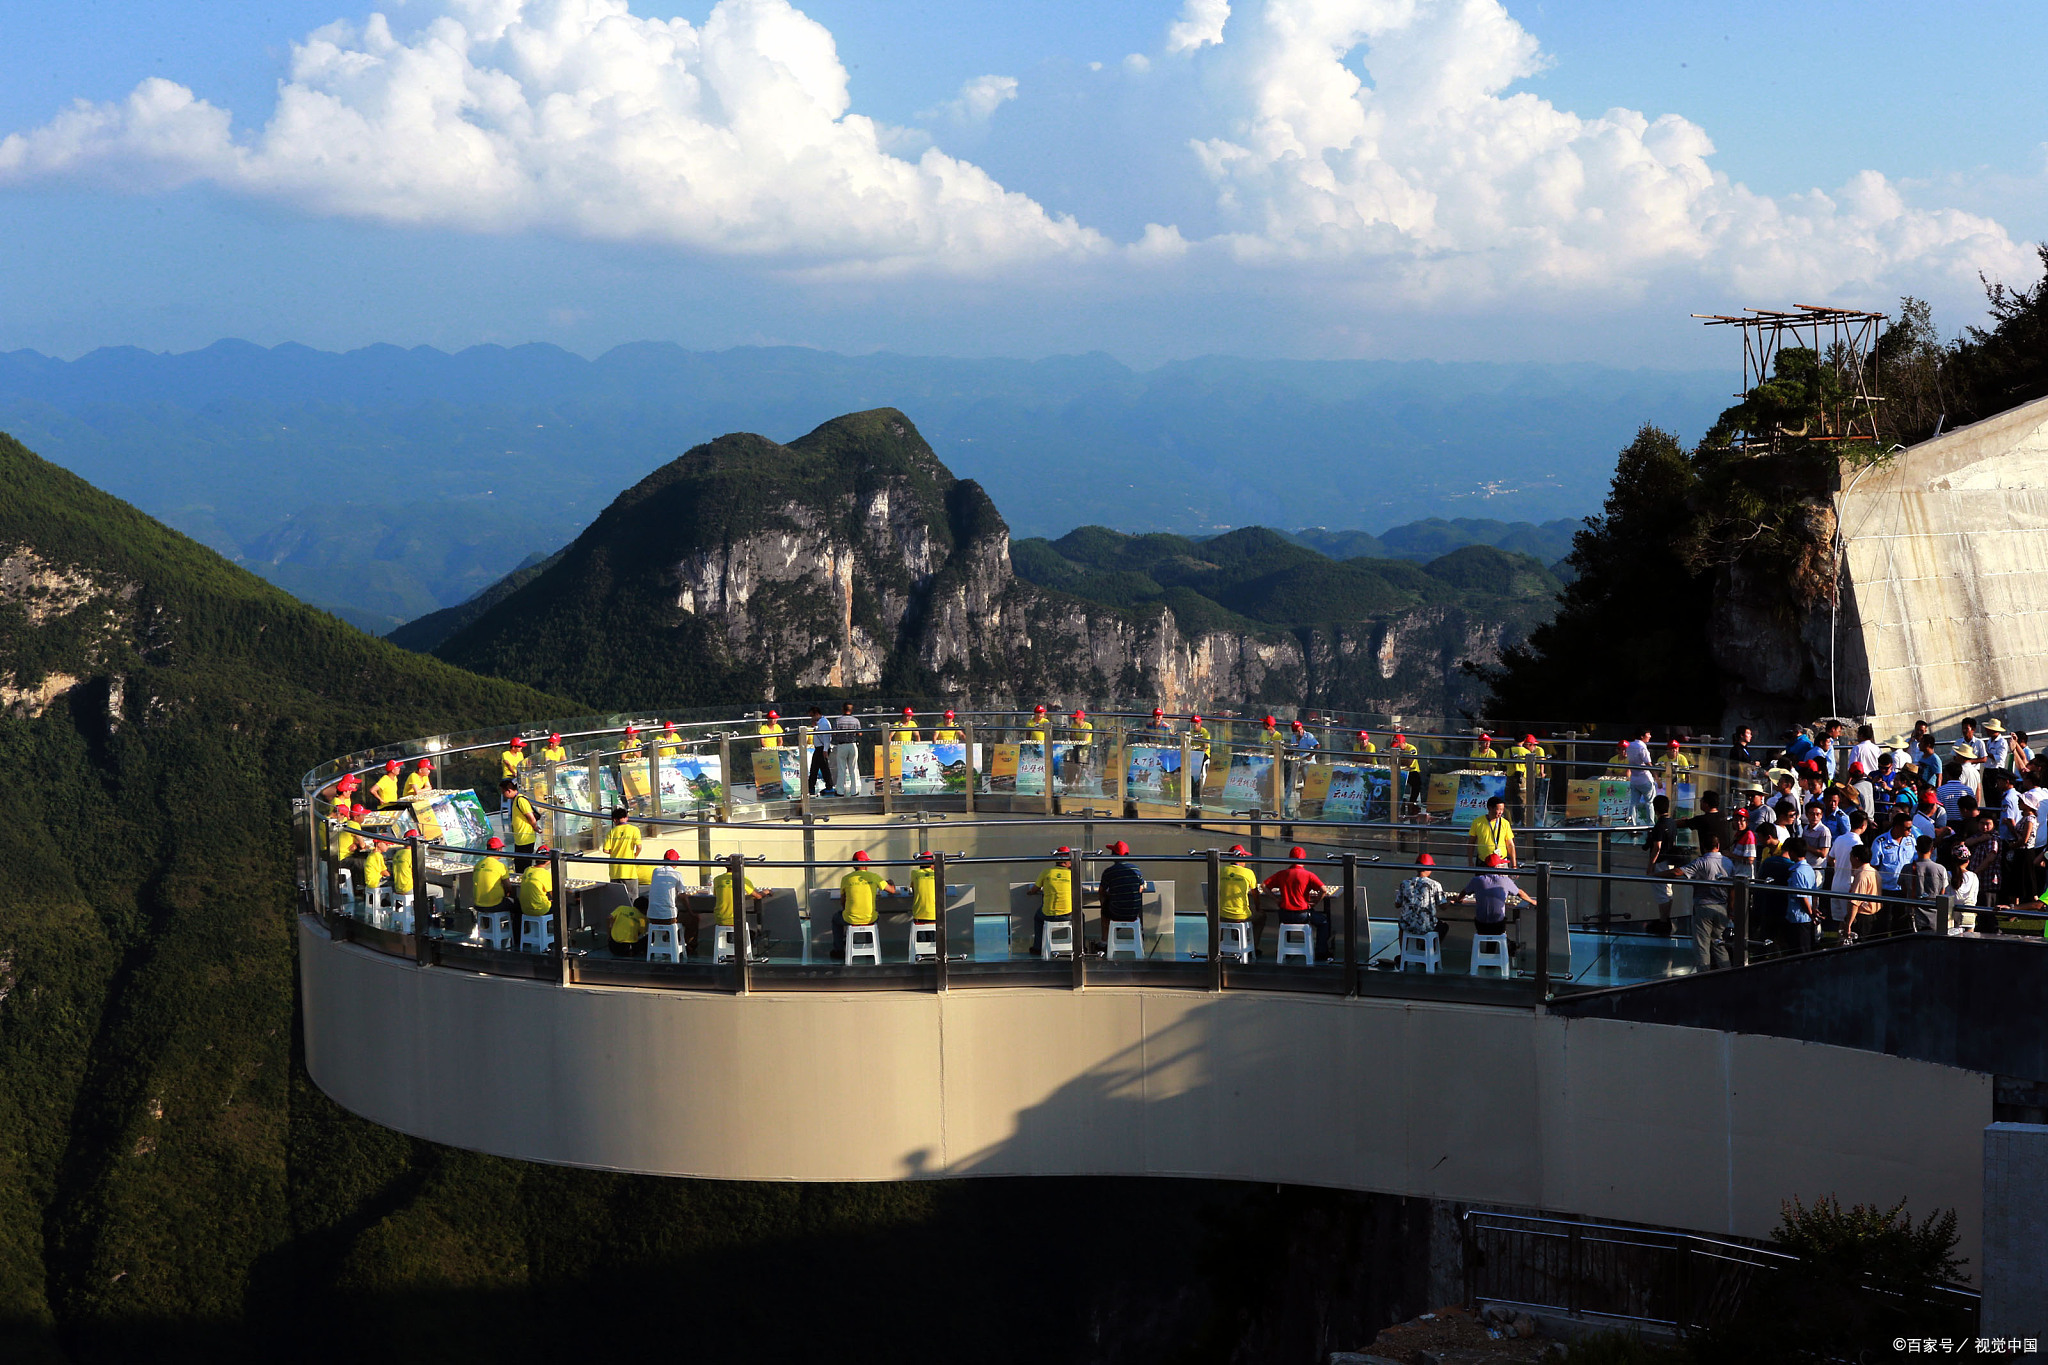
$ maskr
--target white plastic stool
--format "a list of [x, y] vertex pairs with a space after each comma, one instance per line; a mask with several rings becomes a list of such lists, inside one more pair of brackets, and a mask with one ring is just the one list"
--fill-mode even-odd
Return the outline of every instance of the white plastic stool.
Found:
[[1470, 975], [1481, 975], [1483, 970], [1493, 970], [1503, 977], [1511, 975], [1507, 935], [1503, 933], [1495, 935], [1476, 935], [1473, 942], [1470, 970]]
[[367, 888], [360, 918], [376, 927], [383, 928], [388, 927], [386, 918], [390, 892], [387, 884]]
[[649, 921], [647, 927], [647, 945], [646, 960], [650, 962], [675, 962], [681, 960], [681, 944], [678, 934], [678, 927], [676, 921]]
[[414, 922], [413, 917], [415, 898], [413, 893], [397, 893], [396, 904], [392, 927], [401, 934], [410, 934], [414, 932]]
[[1282, 965], [1291, 957], [1297, 958], [1305, 965], [1314, 965], [1313, 932], [1314, 926], [1308, 923], [1282, 923], [1278, 925], [1278, 949], [1275, 960]]
[[1142, 922], [1138, 920], [1110, 920], [1106, 922], [1107, 930], [1105, 960], [1114, 958], [1120, 950], [1127, 951], [1132, 958], [1142, 960], [1145, 955], [1142, 936]]
[[[714, 965], [732, 961], [734, 957], [733, 925], [716, 925], [714, 934], [712, 958]], [[749, 961], [758, 960], [758, 954], [753, 945], [753, 935], [752, 926], [748, 926], [748, 945]]]
[[1073, 928], [1071, 919], [1049, 919], [1042, 925], [1041, 960], [1052, 960], [1057, 954], [1072, 958], [1074, 950]]
[[471, 937], [486, 946], [502, 950], [512, 948], [512, 912], [503, 910], [477, 910]]
[[1219, 954], [1224, 957], [1234, 957], [1242, 964], [1251, 962], [1255, 952], [1248, 920], [1221, 920], [1221, 928]]
[[1427, 973], [1439, 972], [1441, 965], [1440, 936], [1435, 930], [1421, 935], [1403, 931], [1401, 935], [1399, 969], [1404, 971], [1411, 965], [1422, 965]]
[[551, 915], [522, 915], [519, 946], [520, 952], [550, 953], [554, 946], [554, 933]]
[[846, 925], [843, 961], [845, 965], [853, 965], [858, 961], [864, 961], [873, 965], [881, 965], [878, 923]]
[[343, 913], [350, 913], [350, 908], [354, 898], [354, 887], [352, 870], [342, 867], [336, 871], [335, 889], [338, 902], [336, 908]]
[[910, 946], [910, 961], [914, 963], [938, 958], [939, 952], [936, 921], [913, 921], [911, 925]]

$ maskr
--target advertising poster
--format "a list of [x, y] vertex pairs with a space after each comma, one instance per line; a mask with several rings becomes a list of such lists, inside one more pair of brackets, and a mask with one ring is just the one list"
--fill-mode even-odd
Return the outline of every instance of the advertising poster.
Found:
[[1181, 752], [1178, 747], [1133, 746], [1127, 750], [1125, 779], [1126, 799], [1156, 804], [1178, 804], [1181, 799], [1181, 784], [1180, 780]]
[[1451, 819], [1453, 825], [1460, 828], [1468, 827], [1472, 821], [1484, 815], [1487, 801], [1494, 797], [1505, 795], [1506, 774], [1498, 772], [1463, 771], [1455, 774], [1458, 784]]
[[1331, 765], [1321, 764], [1304, 765], [1301, 799], [1306, 802], [1327, 800], [1332, 781], [1333, 771]]
[[992, 746], [988, 772], [990, 790], [996, 792], [1015, 792], [1020, 745], [1013, 743], [997, 743]]
[[801, 800], [804, 775], [801, 755], [796, 749], [784, 747], [773, 749], [756, 749], [751, 756], [751, 764], [758, 802]]
[[[658, 759], [662, 810], [671, 813], [718, 805], [722, 796], [722, 766], [719, 754], [686, 754]], [[626, 765], [622, 773], [628, 797], [638, 802], [648, 799], [646, 763], [636, 761]]]
[[1383, 767], [1363, 767], [1355, 765], [1333, 765], [1328, 768], [1327, 792], [1323, 799], [1322, 818], [1334, 820], [1388, 821], [1391, 817], [1390, 795], [1391, 770]]
[[[561, 791], [560, 804], [575, 809], [588, 811], [613, 809], [625, 803], [616, 771], [610, 764], [602, 764], [599, 770], [600, 789], [595, 805], [592, 799], [587, 765], [558, 768], [557, 778]], [[639, 765], [644, 780], [645, 767], [643, 763]]]
[[1592, 824], [1597, 822], [1599, 817], [1599, 782], [1595, 779], [1570, 779], [1566, 785], [1565, 819], [1571, 824]]
[[1016, 770], [1016, 791], [1021, 794], [1045, 794], [1047, 780], [1045, 750], [1045, 744], [1027, 742], [1017, 746], [1018, 750]]
[[1271, 754], [1239, 751], [1232, 754], [1221, 798], [1227, 806], [1241, 806], [1247, 808], [1263, 808], [1270, 801], [1274, 790], [1272, 776], [1275, 760]]
[[967, 767], [965, 745], [958, 743], [919, 742], [897, 746], [897, 768], [901, 783], [900, 790], [906, 794], [939, 794], [965, 791]]
[[[461, 847], [482, 848], [494, 832], [491, 823], [475, 793], [468, 791], [436, 793], [430, 801], [422, 800], [414, 803], [415, 817], [423, 834], [448, 844]], [[453, 861], [466, 866], [474, 863], [474, 857], [447, 854]]]
[[1633, 816], [1634, 803], [1629, 780], [1625, 777], [1615, 778], [1598, 778], [1599, 796], [1599, 820], [1606, 824], [1628, 824]]
[[1448, 817], [1456, 805], [1459, 786], [1457, 773], [1437, 773], [1429, 775], [1426, 799], [1426, 808], [1433, 815]]

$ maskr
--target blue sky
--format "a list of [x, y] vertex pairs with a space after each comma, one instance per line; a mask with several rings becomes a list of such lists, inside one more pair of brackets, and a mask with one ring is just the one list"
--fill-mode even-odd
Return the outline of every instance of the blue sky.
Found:
[[1263, 0], [968, 6], [889, 0], [625, 5], [586, 0], [406, 0], [379, 26], [352, 0], [78, 1], [7, 16], [0, 71], [0, 345], [71, 354], [108, 343], [185, 350], [224, 335], [325, 345], [554, 341], [586, 353], [645, 336], [703, 347], [782, 342], [855, 350], [1030, 355], [1103, 349], [1138, 363], [1201, 353], [1714, 363], [1719, 346], [1683, 315], [1749, 304], [1833, 301], [1887, 308], [1903, 291], [1930, 297], [1950, 329], [1973, 319], [1977, 273], [2031, 280], [2033, 243], [2048, 234], [2048, 84], [2027, 78], [2048, 54], [2037, 12], [2017, 6], [1491, 4], [1491, 0]]

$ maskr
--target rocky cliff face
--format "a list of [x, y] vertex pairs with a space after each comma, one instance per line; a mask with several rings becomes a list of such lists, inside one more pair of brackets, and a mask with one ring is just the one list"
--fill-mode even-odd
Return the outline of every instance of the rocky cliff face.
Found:
[[1314, 704], [1417, 711], [1464, 699], [1459, 660], [1494, 657], [1508, 628], [1432, 607], [1386, 621], [1300, 631], [1184, 630], [1168, 607], [1122, 611], [1032, 586], [1011, 571], [1008, 527], [978, 484], [954, 478], [901, 413], [886, 409], [839, 418], [785, 447], [752, 435], [729, 436], [693, 450], [627, 492], [551, 565], [487, 609], [435, 651], [451, 661], [619, 708], [785, 699], [825, 692], [919, 695], [998, 705], [1046, 697], [1150, 696], [1177, 707], [1226, 701]]

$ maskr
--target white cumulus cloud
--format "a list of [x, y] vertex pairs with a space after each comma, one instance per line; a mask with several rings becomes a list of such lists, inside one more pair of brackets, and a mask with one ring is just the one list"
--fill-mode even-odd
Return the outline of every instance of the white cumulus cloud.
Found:
[[[307, 212], [493, 232], [537, 230], [824, 264], [929, 264], [964, 269], [1103, 248], [1100, 236], [1001, 186], [977, 166], [929, 148], [912, 161], [885, 150], [886, 131], [851, 110], [847, 75], [828, 30], [781, 0], [720, 0], [702, 24], [635, 17], [623, 0], [446, 0], [438, 17], [402, 37], [381, 13], [359, 26], [330, 24], [297, 45], [272, 118], [253, 138], [234, 138], [229, 114], [165, 79], [146, 80], [121, 103], [75, 105], [42, 127], [0, 139], [0, 184], [69, 176], [151, 187], [202, 181], [295, 204]], [[974, 96], [992, 107], [1015, 92], [996, 76]]]
[[1225, 25], [1231, 13], [1230, 0], [1185, 0], [1181, 15], [1167, 30], [1166, 49], [1172, 53], [1186, 52], [1222, 42]]
[[1889, 283], [1915, 271], [2026, 270], [2026, 257], [1996, 222], [1954, 210], [1916, 210], [1876, 172], [1865, 172], [1840, 192], [1773, 199], [1751, 192], [1708, 165], [1713, 147], [1704, 129], [1680, 117], [1615, 109], [1585, 118], [1512, 86], [1544, 68], [1538, 44], [1495, 0], [1262, 0], [1201, 55], [1224, 129], [1189, 142], [1214, 185], [1230, 230], [1214, 240], [1241, 261], [1363, 269], [1414, 297], [1500, 297], [1523, 289], [1630, 292], [1655, 275], [1680, 269], [1751, 289], [1824, 291]]
[[986, 124], [1002, 104], [1017, 98], [1019, 83], [1015, 77], [987, 74], [965, 81], [954, 99], [921, 113], [918, 117], [926, 119], [946, 119], [959, 124], [972, 125]]

